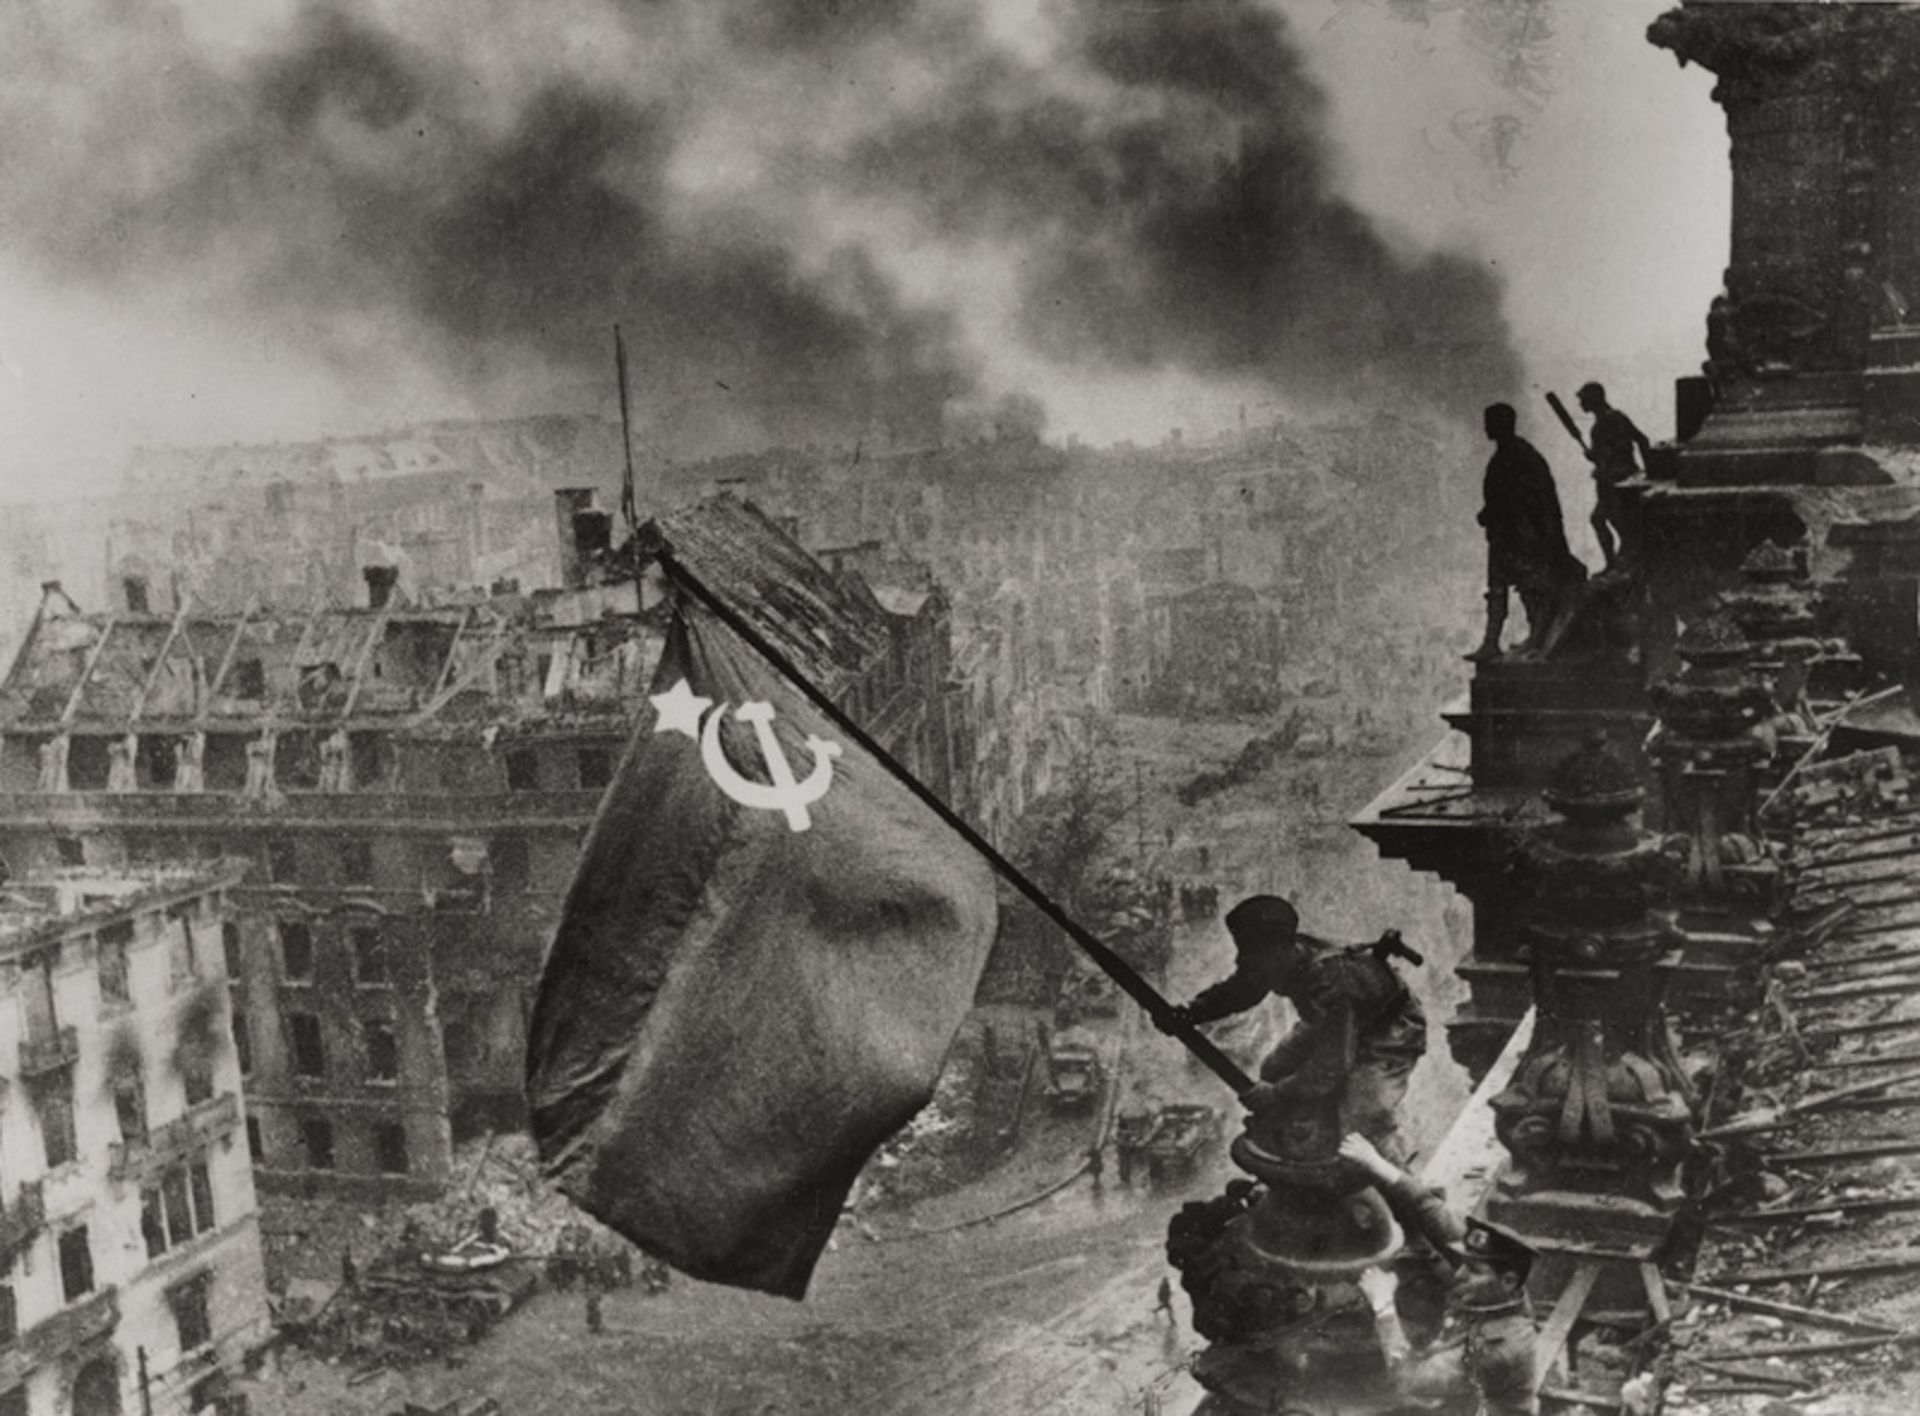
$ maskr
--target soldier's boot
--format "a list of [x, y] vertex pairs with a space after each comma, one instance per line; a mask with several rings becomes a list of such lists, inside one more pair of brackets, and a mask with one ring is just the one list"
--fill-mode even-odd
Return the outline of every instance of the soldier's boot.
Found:
[[1481, 662], [1497, 658], [1501, 655], [1500, 642], [1508, 611], [1508, 596], [1506, 592], [1488, 591], [1485, 596], [1487, 610], [1486, 629], [1481, 645], [1465, 657], [1468, 661]]

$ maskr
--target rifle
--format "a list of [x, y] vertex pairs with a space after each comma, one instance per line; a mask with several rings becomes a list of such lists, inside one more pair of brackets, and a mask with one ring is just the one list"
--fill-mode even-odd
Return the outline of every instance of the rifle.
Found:
[[1546, 400], [1564, 428], [1580, 447], [1583, 453], [1591, 456], [1586, 440], [1570, 413], [1556, 392], [1548, 391], [1545, 396]]

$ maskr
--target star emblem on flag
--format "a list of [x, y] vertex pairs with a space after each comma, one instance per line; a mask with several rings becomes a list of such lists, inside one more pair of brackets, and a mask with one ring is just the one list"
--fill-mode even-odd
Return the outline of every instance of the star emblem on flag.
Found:
[[681, 678], [671, 689], [664, 693], [649, 696], [658, 716], [654, 730], [656, 734], [664, 732], [680, 732], [693, 741], [699, 741], [702, 716], [714, 701], [694, 693], [685, 678]]

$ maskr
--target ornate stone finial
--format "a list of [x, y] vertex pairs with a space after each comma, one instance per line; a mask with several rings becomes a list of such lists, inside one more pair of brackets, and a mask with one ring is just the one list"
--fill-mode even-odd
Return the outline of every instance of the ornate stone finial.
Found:
[[1687, 623], [1676, 645], [1677, 654], [1690, 665], [1713, 667], [1735, 664], [1751, 653], [1753, 647], [1738, 624], [1722, 605], [1716, 605], [1709, 613]]
[[1789, 583], [1809, 579], [1809, 563], [1807, 547], [1804, 542], [1786, 546], [1770, 538], [1754, 547], [1743, 560], [1741, 568], [1743, 574], [1748, 580], [1764, 583]]
[[1580, 748], [1564, 759], [1555, 770], [1551, 783], [1542, 795], [1550, 807], [1572, 821], [1586, 817], [1623, 815], [1641, 806], [1645, 790], [1632, 768], [1614, 749], [1604, 728], [1595, 728]]

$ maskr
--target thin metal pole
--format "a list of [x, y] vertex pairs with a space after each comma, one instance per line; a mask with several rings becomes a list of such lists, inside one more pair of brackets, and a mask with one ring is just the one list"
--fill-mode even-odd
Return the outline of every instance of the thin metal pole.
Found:
[[1239, 1095], [1254, 1086], [1253, 1080], [1194, 1026], [1177, 1020], [1172, 1005], [1120, 956], [1071, 918], [1020, 870], [852, 720], [747, 621], [709, 589], [662, 542], [654, 552], [669, 577], [749, 645], [834, 724], [874, 758], [895, 779], [987, 861], [994, 870], [1072, 940], [1121, 989], [1146, 1011], [1157, 1027], [1180, 1041], [1190, 1052]]

